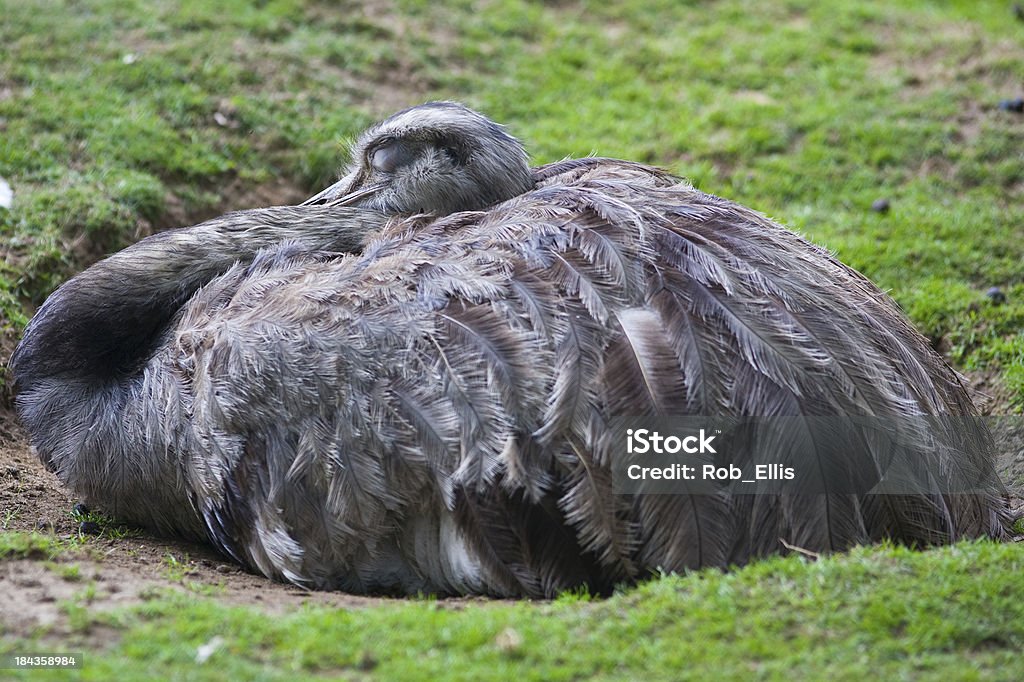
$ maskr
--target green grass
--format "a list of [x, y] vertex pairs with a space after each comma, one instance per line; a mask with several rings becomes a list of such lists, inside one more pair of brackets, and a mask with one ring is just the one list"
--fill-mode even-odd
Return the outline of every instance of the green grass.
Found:
[[142, 536], [142, 531], [121, 525], [100, 514], [91, 513], [85, 516], [70, 514], [76, 520], [90, 520], [99, 523], [99, 532], [95, 535], [84, 534], [77, 532], [65, 537], [56, 536], [53, 532], [29, 532], [10, 529], [5, 526], [0, 530], [0, 560], [9, 559], [35, 559], [51, 561], [79, 554], [90, 554], [93, 547], [93, 541], [118, 541]]
[[68, 547], [66, 543], [49, 534], [19, 532], [6, 530], [0, 533], [0, 559], [44, 559], [51, 560], [64, 552]]
[[[143, 679], [155, 669], [172, 679], [311, 679], [326, 676], [412, 680], [735, 679], [946, 679], [1011, 680], [1024, 676], [1019, 650], [1024, 644], [1024, 557], [1014, 546], [979, 541], [925, 553], [896, 548], [877, 548], [812, 562], [799, 559], [772, 559], [733, 573], [710, 571], [660, 579], [601, 601], [569, 595], [551, 603], [473, 603], [457, 609], [431, 601], [402, 602], [349, 611], [314, 606], [273, 618], [181, 592], [162, 593], [139, 607], [113, 613], [87, 613], [88, 595], [68, 606], [76, 620], [66, 650], [71, 651], [96, 628], [113, 628], [121, 637], [112, 648], [85, 650], [85, 663], [73, 680]], [[204, 664], [196, 664], [198, 648], [213, 642], [219, 645]], [[68, 679], [67, 673], [34, 671], [26, 679]]]
[[78, 582], [82, 580], [81, 567], [77, 564], [73, 563], [71, 564], [55, 565], [51, 568], [64, 580], [70, 582]]
[[50, 561], [76, 558], [80, 555], [86, 556], [99, 555], [95, 550], [95, 543], [101, 541], [107, 542], [139, 537], [143, 534], [139, 529], [131, 529], [107, 521], [96, 536], [77, 532], [67, 536], [58, 536], [52, 532], [31, 532], [3, 529], [0, 533], [0, 559], [37, 559]]
[[[995, 0], [867, 3], [857, 0], [669, 1], [535, 3], [403, 0], [360, 7], [298, 0], [150, 3], [133, 0], [0, 0], [0, 171], [17, 193], [11, 211], [0, 210], [0, 350], [9, 351], [35, 306], [66, 277], [148, 232], [268, 200], [296, 199], [327, 184], [341, 163], [344, 139], [389, 109], [433, 98], [461, 99], [509, 125], [540, 162], [593, 153], [656, 163], [690, 178], [700, 188], [753, 206], [831, 248], [894, 295], [918, 327], [962, 369], [984, 371], [1003, 383], [1016, 410], [1024, 404], [1024, 117], [997, 109], [999, 99], [1022, 96], [1024, 24], [1013, 19], [1008, 3]], [[92, 680], [163, 677], [292, 679], [292, 674], [475, 679], [663, 678], [1018, 679], [1024, 676], [1017, 655], [1024, 640], [1020, 550], [1012, 545], [968, 544], [938, 551], [866, 550], [811, 565], [797, 558], [764, 562], [724, 576], [713, 572], [660, 580], [602, 602], [567, 597], [553, 604], [470, 604], [458, 612], [419, 601], [351, 612], [310, 608], [273, 619], [188, 596], [157, 594], [144, 606], [99, 617], [80, 602], [68, 607], [75, 627], [68, 646], [100, 625], [115, 631], [113, 650], [89, 652], [83, 676]], [[2, 532], [0, 557], [50, 557], [61, 548], [43, 536]], [[225, 642], [204, 668], [194, 666], [196, 648], [220, 634]], [[188, 561], [171, 557], [160, 570], [185, 582]], [[990, 286], [1002, 287], [1008, 302], [996, 306], [983, 295]], [[886, 215], [869, 210], [878, 197], [892, 201]], [[4, 640], [7, 651], [29, 643]]]
[[[100, 512], [89, 510], [80, 511], [78, 508], [70, 510], [69, 515], [79, 527], [76, 538], [77, 541], [87, 540], [91, 536], [107, 540], [121, 540], [140, 536], [143, 532], [136, 528], [129, 527], [119, 523], [115, 520]], [[95, 532], [82, 532], [81, 527], [82, 522], [90, 522], [95, 524]]]

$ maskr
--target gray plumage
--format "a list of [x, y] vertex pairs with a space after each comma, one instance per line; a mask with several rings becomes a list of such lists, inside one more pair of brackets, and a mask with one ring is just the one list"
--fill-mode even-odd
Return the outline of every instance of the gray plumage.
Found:
[[244, 269], [262, 249], [347, 252], [360, 249], [366, 235], [380, 229], [384, 222], [380, 213], [351, 207], [340, 212], [324, 207], [275, 207], [232, 213], [191, 228], [158, 233], [106, 259], [69, 280], [48, 298], [32, 319], [9, 364], [16, 386], [18, 411], [43, 461], [83, 498], [101, 504], [118, 517], [170, 533], [183, 532], [194, 538], [204, 537], [181, 478], [183, 460], [165, 447], [166, 429], [175, 429], [174, 419], [186, 421], [190, 407], [166, 374], [170, 368], [154, 364], [154, 356], [174, 340], [176, 316], [201, 287], [222, 275]]
[[[1005, 502], [992, 470], [992, 442], [982, 425], [936, 432], [927, 454], [942, 476], [986, 481], [984, 489], [970, 494], [941, 494], [944, 482], [922, 495], [615, 495], [610, 472], [621, 445], [611, 441], [609, 424], [618, 415], [871, 415], [911, 425], [917, 417], [976, 414], [959, 379], [880, 290], [825, 251], [748, 209], [709, 195], [653, 168], [609, 159], [570, 160], [529, 171], [520, 144], [480, 116], [454, 104], [437, 103], [402, 112], [361, 138], [348, 176], [305, 206], [241, 213], [142, 242], [92, 267], [57, 290], [34, 317], [12, 361], [20, 413], [41, 456], [75, 492], [126, 520], [206, 540], [264, 575], [314, 588], [375, 592], [545, 596], [583, 584], [598, 592], [663, 571], [741, 563], [794, 546], [826, 552], [887, 537], [921, 545], [1003, 533]], [[456, 189], [442, 192], [426, 169], [444, 156]], [[403, 151], [376, 158], [386, 170], [372, 171], [375, 151], [396, 142]], [[851, 462], [871, 460], [870, 444], [850, 446]], [[499, 175], [485, 182], [465, 171], [469, 163]], [[453, 141], [473, 153], [450, 156], [443, 149]], [[472, 140], [458, 139], [468, 122], [478, 126]], [[402, 216], [427, 211], [442, 217]]]

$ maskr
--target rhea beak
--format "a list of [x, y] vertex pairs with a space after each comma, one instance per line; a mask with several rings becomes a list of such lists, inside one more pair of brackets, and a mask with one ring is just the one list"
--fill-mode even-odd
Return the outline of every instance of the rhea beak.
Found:
[[384, 188], [385, 184], [378, 184], [365, 187], [360, 187], [358, 172], [353, 172], [314, 196], [304, 201], [301, 205], [309, 205], [320, 204], [332, 206], [344, 206], [353, 204], [362, 199], [372, 196]]

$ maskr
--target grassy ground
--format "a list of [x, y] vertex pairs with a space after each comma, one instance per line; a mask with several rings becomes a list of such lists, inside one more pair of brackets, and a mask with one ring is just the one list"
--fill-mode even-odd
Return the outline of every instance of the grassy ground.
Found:
[[[342, 161], [342, 141], [375, 117], [429, 98], [459, 98], [510, 125], [540, 162], [592, 152], [656, 163], [688, 177], [699, 187], [757, 208], [826, 245], [892, 293], [920, 328], [961, 368], [988, 376], [1006, 411], [1024, 406], [1024, 116], [997, 108], [999, 100], [1022, 96], [1024, 23], [1015, 20], [1009, 2], [973, 1], [863, 3], [859, 0], [558, 2], [432, 2], [418, 0], [318, 3], [295, 0], [206, 2], [0, 0], [0, 173], [16, 192], [12, 210], [0, 210], [0, 351], [8, 352], [34, 307], [60, 282], [95, 259], [155, 229], [190, 223], [229, 209], [294, 201], [326, 184]], [[465, 676], [620, 677], [649, 672], [672, 678], [681, 670], [781, 676], [790, 668], [852, 679], [879, 665], [888, 676], [1012, 679], [1024, 675], [1015, 655], [1022, 642], [1021, 595], [1012, 578], [1023, 560], [1017, 548], [973, 545], [919, 555], [885, 550], [808, 565], [797, 559], [770, 562], [729, 575], [705, 574], [664, 580], [598, 604], [565, 599], [551, 605], [475, 605], [455, 612], [416, 602], [357, 612], [300, 612], [270, 622], [208, 602], [169, 596], [105, 618], [114, 653], [92, 656], [87, 675], [125, 679], [157, 666], [184, 677], [197, 645], [228, 631], [217, 669], [284, 677], [293, 669], [353, 675], [449, 672]], [[1007, 301], [997, 305], [984, 293], [999, 286]], [[877, 199], [890, 200], [888, 213], [870, 210]]]
[[[154, 594], [148, 602], [128, 610], [95, 616], [87, 613], [88, 587], [65, 605], [76, 633], [87, 643], [89, 630], [106, 626], [124, 633], [115, 653], [85, 649], [82, 680], [149, 679], [155, 666], [168, 679], [290, 680], [338, 676], [350, 678], [504, 680], [642, 679], [646, 680], [767, 679], [1020, 679], [1019, 647], [1024, 646], [1024, 556], [1014, 546], [972, 542], [924, 554], [896, 548], [865, 550], [816, 562], [777, 558], [728, 574], [710, 572], [684, 577], [668, 577], [601, 601], [567, 595], [549, 604], [472, 602], [457, 609], [434, 601], [397, 602], [360, 610], [306, 608], [270, 619], [248, 609], [224, 606], [215, 598], [180, 592]], [[66, 679], [67, 671], [35, 671], [22, 675], [27, 679]], [[202, 664], [196, 659], [213, 649]]]

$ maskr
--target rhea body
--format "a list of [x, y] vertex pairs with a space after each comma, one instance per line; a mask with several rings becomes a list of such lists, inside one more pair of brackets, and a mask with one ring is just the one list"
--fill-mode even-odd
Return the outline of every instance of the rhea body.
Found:
[[[622, 451], [609, 435], [615, 417], [683, 415], [754, 416], [861, 415], [911, 424], [923, 416], [972, 416], [976, 411], [958, 377], [875, 286], [822, 249], [745, 207], [705, 194], [655, 168], [609, 159], [570, 160], [530, 170], [521, 145], [489, 120], [457, 104], [433, 103], [399, 113], [360, 137], [347, 175], [305, 205], [240, 213], [141, 242], [78, 275], [55, 292], [34, 317], [12, 361], [20, 413], [42, 458], [77, 493], [125, 520], [208, 541], [248, 567], [311, 588], [372, 592], [547, 596], [584, 584], [597, 592], [662, 571], [738, 564], [794, 546], [826, 552], [885, 538], [921, 545], [1003, 534], [1005, 500], [992, 471], [992, 444], [983, 426], [967, 420], [966, 431], [938, 430], [924, 456], [947, 479], [918, 495], [622, 495], [613, 490], [611, 468]], [[943, 485], [959, 477], [984, 481], [980, 489], [949, 495]], [[850, 448], [851, 467], [872, 460], [870, 445]]]

